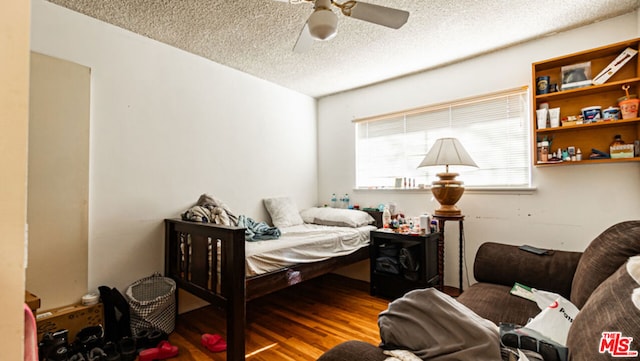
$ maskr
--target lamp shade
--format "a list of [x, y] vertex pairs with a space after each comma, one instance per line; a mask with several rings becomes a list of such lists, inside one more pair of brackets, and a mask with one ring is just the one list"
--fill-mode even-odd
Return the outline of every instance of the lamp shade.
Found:
[[460, 165], [477, 167], [477, 165], [464, 148], [458, 139], [454, 138], [441, 138], [437, 140], [418, 167], [418, 168], [427, 166], [446, 165]]

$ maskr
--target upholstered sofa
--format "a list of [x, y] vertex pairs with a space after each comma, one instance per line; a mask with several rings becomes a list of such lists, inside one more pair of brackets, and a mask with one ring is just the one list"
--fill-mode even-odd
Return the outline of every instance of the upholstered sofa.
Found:
[[[474, 275], [477, 282], [464, 291], [457, 300], [481, 316], [496, 323], [507, 322], [522, 325], [541, 311], [535, 303], [509, 293], [515, 282], [561, 294], [580, 309], [569, 330], [567, 342], [571, 361], [612, 360], [612, 351], [619, 347], [619, 353], [640, 351], [640, 311], [632, 302], [632, 291], [637, 288], [640, 294], [640, 284], [628, 273], [626, 265], [629, 258], [640, 254], [640, 221], [625, 221], [612, 226], [595, 238], [582, 253], [578, 252], [554, 251], [542, 256], [521, 250], [517, 246], [493, 243], [482, 244], [476, 255], [474, 263]], [[320, 357], [318, 361], [384, 361], [387, 357], [381, 347], [353, 339], [335, 346]], [[600, 349], [603, 332], [618, 333], [625, 340], [633, 339], [625, 350], [624, 344], [607, 340], [609, 346]]]

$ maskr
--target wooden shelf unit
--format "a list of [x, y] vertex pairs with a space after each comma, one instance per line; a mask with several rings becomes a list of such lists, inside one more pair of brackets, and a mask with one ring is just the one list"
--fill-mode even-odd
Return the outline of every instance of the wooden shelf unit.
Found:
[[[630, 40], [543, 61], [532, 64], [532, 119], [536, 119], [536, 111], [543, 102], [549, 103], [549, 108], [560, 107], [560, 118], [572, 115], [580, 115], [582, 107], [601, 106], [603, 110], [611, 106], [617, 107], [618, 99], [626, 94], [621, 86], [630, 85], [629, 94], [640, 94], [640, 53], [636, 55], [603, 84], [539, 95], [535, 94], [537, 76], [550, 76], [550, 83], [561, 84], [561, 67], [590, 61], [592, 79], [628, 47], [639, 51], [640, 38]], [[592, 147], [609, 154], [609, 145], [618, 133], [626, 143], [632, 143], [640, 138], [640, 118], [629, 119], [541, 129], [537, 129], [536, 121], [532, 121], [533, 131], [532, 143], [533, 151], [533, 162], [535, 166], [555, 166], [585, 164], [627, 162], [640, 162], [640, 157], [617, 159], [589, 159]], [[552, 138], [550, 152], [573, 146], [582, 150], [582, 161], [567, 161], [559, 163], [538, 163], [537, 145], [544, 137]]]

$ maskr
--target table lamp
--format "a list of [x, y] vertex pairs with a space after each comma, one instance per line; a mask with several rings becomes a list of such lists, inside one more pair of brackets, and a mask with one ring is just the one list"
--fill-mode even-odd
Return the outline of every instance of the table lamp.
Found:
[[463, 194], [464, 190], [463, 182], [455, 179], [458, 173], [449, 173], [449, 165], [460, 165], [477, 167], [477, 165], [466, 151], [457, 138], [442, 138], [437, 140], [418, 167], [445, 165], [446, 169], [444, 173], [438, 173], [439, 180], [433, 182], [431, 188], [433, 195], [440, 204], [440, 208], [434, 211], [434, 216], [462, 216], [461, 210], [456, 207], [456, 204]]

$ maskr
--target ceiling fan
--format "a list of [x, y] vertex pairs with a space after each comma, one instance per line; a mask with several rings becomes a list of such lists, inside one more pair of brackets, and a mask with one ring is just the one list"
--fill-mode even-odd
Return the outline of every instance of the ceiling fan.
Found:
[[406, 23], [410, 12], [368, 3], [350, 0], [343, 3], [339, 3], [333, 0], [278, 0], [288, 2], [292, 4], [298, 4], [306, 2], [314, 3], [314, 10], [308, 19], [299, 35], [295, 45], [292, 51], [300, 53], [310, 49], [315, 40], [328, 40], [334, 37], [337, 32], [337, 16], [331, 9], [332, 5], [340, 9], [343, 15], [357, 19], [392, 28], [397, 29], [401, 27]]

